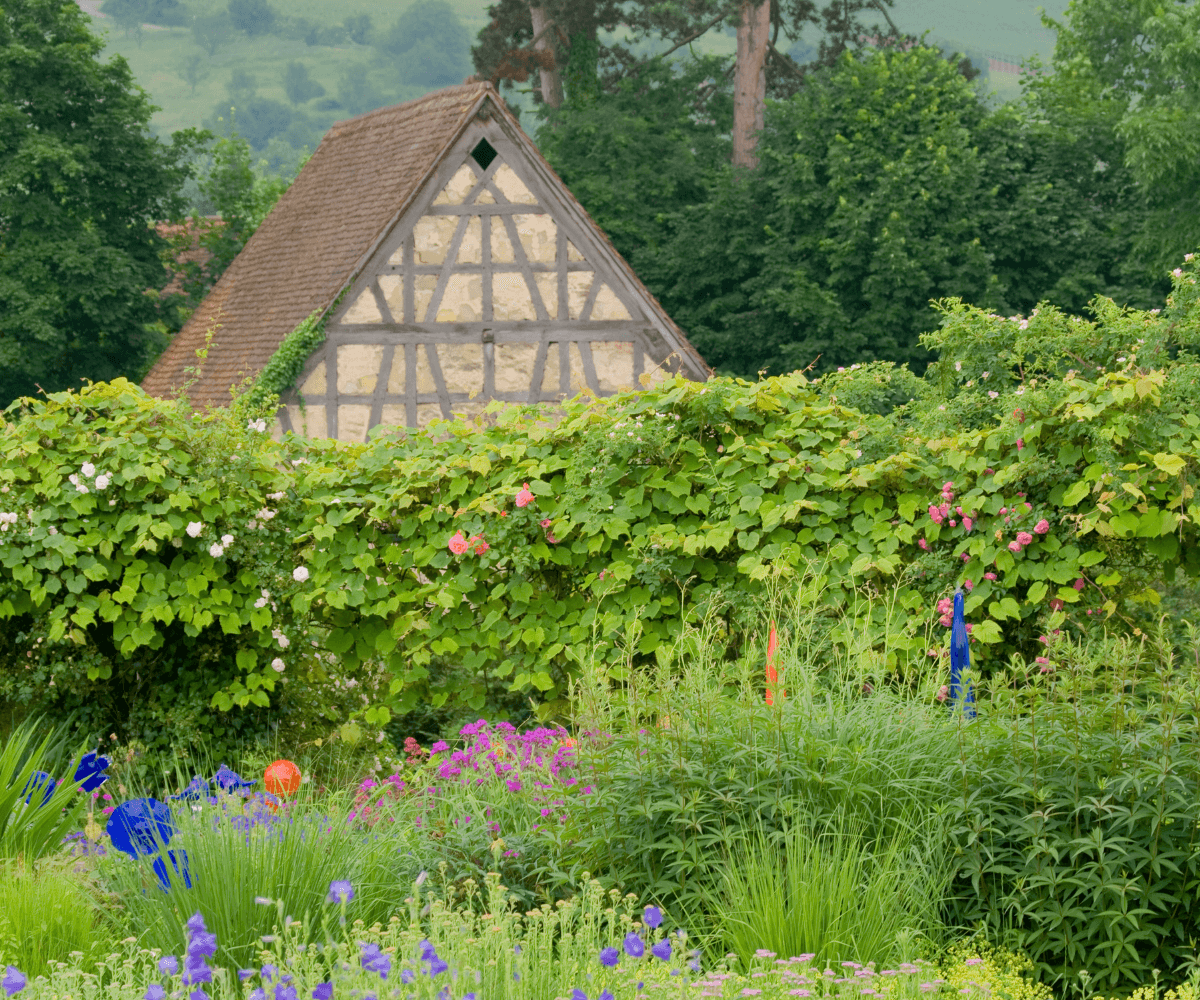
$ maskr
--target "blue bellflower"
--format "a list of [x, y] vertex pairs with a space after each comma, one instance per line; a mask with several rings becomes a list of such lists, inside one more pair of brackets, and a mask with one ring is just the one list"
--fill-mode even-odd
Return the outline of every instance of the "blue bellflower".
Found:
[[27, 984], [27, 979], [25, 975], [12, 965], [7, 965], [4, 977], [1, 984], [6, 994], [10, 997], [23, 990]]
[[655, 929], [660, 926], [663, 920], [663, 913], [658, 907], [652, 906], [646, 906], [644, 912], [644, 922], [648, 928]]
[[624, 951], [630, 956], [634, 958], [641, 958], [645, 952], [645, 946], [643, 941], [637, 933], [631, 931], [626, 936], [623, 943]]
[[312, 996], [313, 1000], [331, 1000], [333, 993], [333, 986], [331, 982], [325, 982], [317, 985], [312, 991]]
[[386, 980], [391, 968], [391, 958], [380, 950], [379, 946], [375, 944], [368, 944], [363, 947], [361, 955], [361, 963], [364, 970], [378, 973], [381, 979]]
[[353, 900], [355, 895], [351, 881], [346, 880], [335, 880], [330, 883], [327, 899], [330, 903], [347, 903]]
[[618, 949], [614, 947], [606, 947], [600, 951], [599, 958], [601, 964], [609, 968], [614, 967], [618, 964], [620, 957], [620, 953]]

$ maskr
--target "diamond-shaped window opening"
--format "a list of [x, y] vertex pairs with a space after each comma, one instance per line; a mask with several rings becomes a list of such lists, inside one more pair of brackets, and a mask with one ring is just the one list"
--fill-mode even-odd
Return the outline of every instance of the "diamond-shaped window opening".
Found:
[[486, 170], [497, 156], [497, 152], [491, 144], [483, 137], [476, 146], [472, 150], [470, 155], [482, 169]]

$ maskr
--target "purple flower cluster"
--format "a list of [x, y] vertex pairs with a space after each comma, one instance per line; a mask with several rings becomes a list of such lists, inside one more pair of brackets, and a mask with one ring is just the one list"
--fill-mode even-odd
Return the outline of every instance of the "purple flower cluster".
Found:
[[[188, 995], [190, 1000], [208, 1000], [208, 995], [201, 985], [213, 982], [213, 973], [208, 964], [208, 959], [215, 955], [217, 942], [215, 934], [208, 933], [202, 913], [196, 912], [186, 923], [187, 943], [180, 983], [186, 987], [194, 987]], [[158, 970], [169, 979], [178, 974], [180, 967], [178, 957], [169, 954], [159, 960]], [[160, 983], [153, 983], [147, 989], [143, 1000], [165, 1000], [168, 991]]]
[[[609, 946], [601, 950], [598, 957], [601, 964], [607, 968], [614, 968], [621, 962], [622, 950], [627, 957], [637, 960], [643, 959], [647, 951], [647, 942], [639, 931], [629, 931], [623, 940], [621, 949]], [[672, 958], [672, 945], [669, 937], [665, 936], [649, 944], [650, 955], [666, 964]], [[664, 918], [661, 910], [653, 905], [644, 908], [643, 921], [647, 929], [654, 930], [661, 926]], [[688, 967], [694, 974], [700, 971], [700, 950], [694, 949]], [[572, 993], [572, 1000], [588, 1000], [586, 993], [577, 987]], [[612, 994], [604, 989], [595, 1000], [612, 1000]], [[681, 943], [685, 937], [683, 930], [676, 930], [676, 935]], [[680, 969], [671, 969], [671, 976], [680, 975]], [[639, 981], [638, 990], [642, 989], [644, 984]]]

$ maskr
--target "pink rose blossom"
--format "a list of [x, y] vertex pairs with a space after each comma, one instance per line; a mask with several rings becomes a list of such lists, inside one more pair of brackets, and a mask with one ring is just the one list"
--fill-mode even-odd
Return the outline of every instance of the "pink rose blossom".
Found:
[[937, 694], [936, 697], [939, 702], [945, 702], [948, 697], [948, 685], [942, 685]]
[[999, 515], [1005, 515], [1007, 512], [1007, 507], [1003, 507], [998, 511]]
[[1022, 450], [1025, 447], [1024, 443], [1023, 438], [1018, 438], [1016, 444], [1018, 451]]
[[964, 517], [962, 522], [964, 529], [968, 532], [972, 531], [974, 523], [972, 517]]
[[1035, 662], [1039, 664], [1047, 664], [1050, 662], [1048, 658], [1043, 656], [1039, 656], [1035, 658]]
[[997, 575], [993, 572], [988, 571], [984, 575], [984, 580], [994, 581], [997, 579]]
[[1025, 546], [1031, 544], [1034, 539], [1032, 534], [1028, 532], [1018, 532], [1016, 539], [1021, 545]]
[[936, 523], [941, 525], [943, 518], [943, 516], [939, 508], [933, 505], [930, 505], [928, 511], [930, 519]]
[[1062, 610], [1064, 606], [1064, 602], [1060, 599], [1055, 598], [1050, 601], [1050, 606], [1052, 611], [1058, 611]]
[[1045, 535], [1049, 530], [1049, 524], [1047, 519], [1043, 518], [1035, 525], [1034, 530], [1035, 533]]
[[552, 523], [549, 518], [545, 518], [539, 522], [540, 527], [544, 528], [548, 528]]
[[530, 491], [528, 487], [528, 483], [525, 483], [522, 489], [516, 494], [515, 501], [516, 506], [523, 509], [535, 499], [534, 495]]
[[957, 514], [961, 517], [963, 514], [963, 510], [961, 506], [957, 506], [955, 509]]
[[488, 543], [480, 537], [474, 551], [476, 555], [482, 555], [489, 551], [490, 547], [489, 543]]
[[949, 503], [945, 502], [939, 506], [939, 511], [942, 517], [944, 518], [949, 516], [950, 508]]
[[970, 553], [966, 552], [961, 553], [961, 558], [964, 563], [969, 561], [971, 557], [970, 558]]
[[921, 538], [918, 542], [919, 547], [924, 551], [929, 551], [930, 547], [925, 538]]
[[1019, 553], [1022, 549], [1022, 544], [1018, 541], [1013, 541], [1008, 544], [1008, 548], [1011, 552], [1015, 553]]
[[1074, 581], [1073, 586], [1076, 591], [1081, 591], [1086, 587], [1086, 582], [1084, 578], [1079, 578]]
[[974, 585], [972, 580], [969, 578], [965, 580], [963, 585], [965, 590], [969, 592], [973, 590]]
[[451, 552], [456, 555], [461, 555], [467, 552], [469, 547], [469, 543], [460, 530], [454, 534], [450, 539], [448, 543], [448, 547]]
[[957, 525], [957, 521], [953, 518], [948, 521], [950, 527], [954, 527]]

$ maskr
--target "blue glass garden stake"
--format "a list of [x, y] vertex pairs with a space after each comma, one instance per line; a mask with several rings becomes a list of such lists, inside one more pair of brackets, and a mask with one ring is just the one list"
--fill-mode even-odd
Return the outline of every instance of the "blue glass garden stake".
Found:
[[43, 795], [38, 807], [47, 804], [57, 787], [57, 781], [44, 771], [33, 771], [22, 790], [25, 803], [29, 804], [37, 791], [42, 790]]
[[120, 804], [109, 817], [106, 829], [114, 847], [136, 859], [140, 855], [156, 854], [161, 847], [168, 844], [175, 831], [169, 808], [164, 804], [152, 798], [132, 799]]
[[951, 662], [951, 676], [949, 688], [949, 701], [952, 706], [961, 708], [966, 718], [976, 718], [974, 694], [969, 674], [970, 666], [969, 639], [964, 619], [964, 598], [961, 588], [957, 588], [954, 595], [953, 615], [950, 656]]

